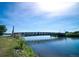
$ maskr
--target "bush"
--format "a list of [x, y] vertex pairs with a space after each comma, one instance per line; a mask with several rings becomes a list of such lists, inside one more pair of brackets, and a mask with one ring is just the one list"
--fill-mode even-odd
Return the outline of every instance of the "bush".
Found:
[[5, 33], [6, 31], [7, 30], [5, 25], [0, 25], [0, 35], [3, 35], [4, 31]]

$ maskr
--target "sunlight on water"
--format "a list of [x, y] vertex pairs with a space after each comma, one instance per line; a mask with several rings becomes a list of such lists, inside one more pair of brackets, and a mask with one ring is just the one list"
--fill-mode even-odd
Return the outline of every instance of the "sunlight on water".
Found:
[[30, 37], [25, 37], [26, 40], [39, 40], [46, 39], [50, 39], [50, 36], [28, 36]]

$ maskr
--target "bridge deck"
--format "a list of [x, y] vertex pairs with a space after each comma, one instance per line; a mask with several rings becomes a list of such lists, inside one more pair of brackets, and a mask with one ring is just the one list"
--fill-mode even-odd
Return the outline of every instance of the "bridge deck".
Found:
[[[15, 32], [14, 35], [18, 35], [18, 34], [22, 36], [42, 36], [46, 35], [53, 36], [64, 36], [66, 34], [62, 33], [50, 32]], [[10, 33], [5, 33], [10, 35], [12, 34]]]

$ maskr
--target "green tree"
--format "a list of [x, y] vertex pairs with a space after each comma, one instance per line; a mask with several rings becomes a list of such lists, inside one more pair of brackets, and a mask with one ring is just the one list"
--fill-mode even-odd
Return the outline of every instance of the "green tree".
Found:
[[5, 25], [0, 25], [0, 35], [1, 35], [5, 34], [3, 33], [6, 32], [7, 29]]

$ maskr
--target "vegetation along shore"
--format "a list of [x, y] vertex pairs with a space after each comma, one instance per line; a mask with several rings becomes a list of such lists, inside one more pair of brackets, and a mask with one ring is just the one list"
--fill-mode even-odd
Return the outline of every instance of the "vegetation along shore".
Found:
[[10, 36], [4, 36], [4, 32], [8, 31], [7, 30], [6, 26], [4, 25], [0, 25], [0, 57], [32, 57], [36, 56], [36, 55], [32, 49], [27, 43], [24, 39], [25, 38], [20, 37], [22, 36], [17, 36], [13, 37], [12, 35]]

